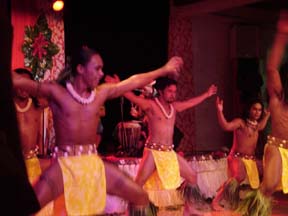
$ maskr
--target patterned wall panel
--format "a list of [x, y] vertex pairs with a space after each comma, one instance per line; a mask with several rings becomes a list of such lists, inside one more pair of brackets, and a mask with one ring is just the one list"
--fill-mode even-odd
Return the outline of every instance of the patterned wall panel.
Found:
[[63, 13], [61, 12], [55, 12], [51, 10], [51, 2], [46, 2], [41, 6], [44, 8], [49, 27], [52, 31], [53, 32], [52, 37], [52, 39], [51, 39], [53, 43], [57, 44], [60, 50], [58, 54], [56, 54], [53, 58], [53, 68], [45, 73], [45, 77], [44, 80], [55, 80], [63, 69], [65, 65], [65, 40], [64, 42], [65, 37], [64, 30], [64, 26]]
[[[180, 18], [171, 16], [170, 20], [169, 29], [169, 56], [177, 55], [182, 57], [184, 61], [184, 67], [180, 76], [178, 79], [178, 100], [184, 100], [189, 98], [194, 97], [193, 75], [191, 70], [193, 62], [192, 37], [192, 26], [191, 19], [187, 18]], [[183, 138], [178, 149], [179, 151], [183, 151], [188, 154], [193, 152], [193, 144], [195, 137], [195, 120], [194, 116], [195, 114], [193, 108], [177, 114], [176, 125], [184, 134]]]
[[[45, 3], [47, 4], [42, 6], [45, 8], [45, 13], [47, 18], [48, 24], [51, 29], [53, 33], [51, 41], [57, 45], [61, 51], [53, 57], [53, 68], [45, 73], [44, 80], [55, 80], [58, 76], [60, 72], [64, 69], [65, 65], [65, 36], [64, 29], [63, 12], [52, 12], [50, 4]], [[45, 121], [44, 122], [46, 130], [46, 135], [44, 139], [44, 147], [43, 152], [45, 155], [49, 153], [55, 144], [55, 133], [53, 125], [53, 116], [50, 108], [46, 108], [44, 112], [44, 117]]]

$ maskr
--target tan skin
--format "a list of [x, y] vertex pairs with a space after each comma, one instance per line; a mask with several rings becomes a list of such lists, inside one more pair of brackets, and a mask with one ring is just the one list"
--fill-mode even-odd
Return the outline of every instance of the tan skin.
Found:
[[[29, 109], [25, 112], [20, 112], [16, 110], [17, 111], [17, 115], [18, 125], [20, 132], [21, 143], [23, 154], [26, 155], [28, 154], [30, 150], [34, 150], [37, 144], [41, 143], [41, 118], [42, 110], [34, 106], [33, 101]], [[24, 108], [28, 105], [28, 101], [29, 97], [28, 95], [24, 98], [23, 96], [14, 98], [14, 103], [18, 105], [20, 108]]]
[[[28, 155], [29, 151], [35, 149], [37, 145], [39, 146], [42, 142], [43, 135], [42, 116], [44, 106], [38, 107], [32, 102], [30, 108], [25, 112], [21, 112], [17, 110], [17, 106], [23, 109], [28, 105], [29, 95], [28, 93], [20, 88], [14, 90], [16, 94], [13, 99], [16, 107], [16, 111], [19, 131], [20, 132], [20, 136], [22, 151], [25, 159], [25, 155]], [[42, 171], [48, 167], [50, 163], [50, 159], [39, 159]], [[29, 78], [29, 76], [24, 74], [20, 75], [24, 77]]]
[[[99, 117], [97, 125], [98, 125], [102, 117], [104, 117], [106, 115], [106, 111], [105, 106], [101, 106], [99, 110]], [[96, 133], [96, 146], [98, 147], [102, 139], [102, 134], [100, 134]]]
[[[56, 146], [67, 145], [85, 145], [96, 142], [96, 138], [95, 134], [99, 117], [99, 110], [106, 100], [118, 97], [127, 91], [144, 86], [160, 76], [164, 76], [168, 75], [177, 76], [182, 68], [183, 62], [180, 57], [173, 57], [162, 67], [150, 72], [134, 75], [125, 80], [116, 84], [102, 84], [98, 86], [99, 80], [104, 76], [103, 69], [103, 61], [100, 55], [94, 54], [86, 65], [77, 65], [77, 74], [72, 82], [75, 91], [83, 98], [87, 98], [91, 93], [90, 89], [96, 89], [96, 99], [91, 103], [87, 105], [82, 105], [75, 100], [66, 89], [55, 82], [43, 83], [37, 93], [37, 84], [29, 80], [24, 80], [18, 77], [17, 74], [13, 74], [13, 82], [15, 86], [22, 86], [32, 94], [37, 94], [48, 98], [50, 107], [52, 111], [56, 136]], [[107, 193], [119, 196], [137, 205], [147, 205], [149, 201], [148, 196], [141, 187], [140, 187], [113, 165], [104, 162], [107, 182]], [[39, 181], [35, 187], [35, 191], [39, 200], [41, 207], [45, 206], [48, 202], [57, 198], [64, 191], [62, 174], [58, 162], [56, 162], [45, 172], [57, 187], [56, 194], [53, 194], [51, 189], [45, 180]]]
[[[223, 101], [217, 96], [216, 103], [217, 115], [219, 124], [223, 130], [228, 131], [233, 131], [233, 144], [230, 152], [238, 152], [247, 155], [254, 155], [258, 139], [259, 131], [264, 129], [271, 114], [266, 110], [264, 111], [262, 105], [256, 102], [250, 107], [249, 114], [249, 120], [258, 122], [258, 125], [256, 129], [252, 128], [248, 126], [245, 120], [241, 118], [236, 118], [229, 122], [225, 119], [223, 112]], [[236, 179], [240, 183], [244, 181], [247, 175], [245, 166], [240, 158], [236, 158], [231, 155], [229, 155], [227, 159], [228, 161], [228, 172], [229, 180], [232, 178]], [[223, 210], [223, 207], [220, 206], [218, 202], [222, 199], [223, 195], [223, 188], [221, 188], [217, 194], [212, 203], [212, 207], [216, 210]], [[259, 121], [262, 113], [265, 112], [263, 118]]]
[[[269, 96], [269, 105], [271, 113], [271, 135], [278, 138], [288, 140], [288, 105], [284, 98], [284, 91], [278, 69], [279, 69], [282, 59], [284, 55], [285, 47], [287, 46], [288, 36], [288, 11], [281, 11], [279, 19], [277, 29], [272, 47], [267, 63], [267, 88]], [[271, 196], [275, 190], [281, 179], [282, 173], [282, 162], [279, 150], [276, 146], [267, 145], [264, 156], [264, 162], [265, 164], [263, 172], [263, 180], [261, 184], [260, 189], [264, 195]]]
[[[175, 110], [172, 118], [168, 119], [166, 118], [154, 99], [147, 99], [135, 95], [131, 92], [126, 93], [125, 96], [128, 99], [139, 106], [145, 113], [148, 121], [149, 131], [149, 135], [148, 140], [152, 142], [159, 143], [169, 146], [173, 145], [173, 134], [175, 121], [177, 112], [180, 112], [197, 105], [213, 95], [217, 92], [217, 88], [215, 85], [211, 85], [206, 92], [200, 95], [185, 101], [176, 101], [176, 94], [177, 88], [175, 84], [168, 86], [164, 90], [159, 92], [160, 94], [158, 98], [160, 102], [166, 111], [167, 115], [171, 112], [170, 105], [172, 105]], [[135, 180], [139, 185], [143, 186], [148, 178], [152, 174], [155, 169], [155, 165], [152, 153], [148, 149], [144, 149], [143, 157]], [[190, 183], [190, 184], [195, 185], [197, 182], [196, 173], [182, 156], [177, 155], [180, 169], [180, 175]]]

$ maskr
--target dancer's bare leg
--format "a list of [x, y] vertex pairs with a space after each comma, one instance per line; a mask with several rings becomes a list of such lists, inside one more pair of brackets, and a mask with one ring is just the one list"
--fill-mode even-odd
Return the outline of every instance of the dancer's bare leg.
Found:
[[236, 179], [239, 183], [245, 180], [246, 174], [246, 169], [241, 159], [228, 157], [228, 169], [230, 178], [221, 186], [211, 204], [213, 209], [217, 211], [223, 211], [224, 209], [225, 208], [221, 206], [219, 202], [223, 199], [223, 195], [225, 183], [229, 182], [232, 178]]
[[40, 165], [42, 172], [43, 172], [51, 166], [51, 162], [52, 162], [50, 158], [42, 158], [44, 159], [40, 158], [39, 159]]
[[216, 195], [211, 204], [211, 205], [213, 209], [213, 210], [218, 211], [223, 211], [224, 209], [225, 208], [221, 206], [219, 202], [220, 202], [221, 199], [222, 201], [224, 189], [222, 185], [219, 190], [218, 190]]
[[143, 186], [147, 180], [155, 170], [156, 168], [153, 156], [151, 151], [146, 149], [144, 149], [143, 156], [136, 176], [135, 181], [138, 185]]
[[34, 189], [36, 195], [41, 207], [42, 208], [51, 201], [54, 200], [64, 192], [64, 188], [63, 181], [62, 172], [60, 166], [58, 162], [54, 162], [50, 167], [43, 172], [38, 182], [35, 184]]
[[189, 163], [181, 156], [177, 154], [178, 161], [180, 170], [180, 176], [184, 178], [186, 180], [192, 185], [197, 185], [197, 175], [196, 171], [194, 171]]
[[119, 169], [116, 165], [108, 163], [109, 162], [104, 162], [105, 166], [106, 179], [108, 180], [106, 181], [107, 187], [107, 193], [113, 195], [119, 196], [128, 201], [134, 205], [141, 206], [147, 206], [149, 203], [149, 199], [147, 194], [137, 183], [133, 181], [133, 179]]
[[[197, 186], [197, 175], [196, 171], [193, 170], [191, 166], [186, 159], [182, 157], [183, 156], [177, 154], [177, 157], [179, 165], [180, 172], [180, 176], [185, 179], [185, 180], [184, 184], [180, 187], [185, 187], [187, 183], [188, 183], [193, 186]], [[190, 202], [185, 202], [184, 211], [184, 216], [197, 215], [203, 215], [203, 212], [197, 209], [198, 208], [203, 210], [204, 206], [203, 207], [203, 203], [197, 203], [189, 201]]]
[[263, 179], [260, 188], [261, 192], [266, 196], [271, 196], [271, 195], [275, 190], [281, 179], [282, 171], [282, 161], [279, 149], [273, 146], [267, 146], [265, 151], [264, 160], [263, 175]]

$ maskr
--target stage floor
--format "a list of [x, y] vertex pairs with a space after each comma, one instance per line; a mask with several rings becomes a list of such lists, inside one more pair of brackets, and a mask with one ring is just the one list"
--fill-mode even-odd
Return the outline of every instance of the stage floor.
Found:
[[[186, 210], [184, 215], [184, 207], [178, 207], [172, 208], [168, 210], [167, 209], [163, 209], [159, 210], [157, 216], [238, 216], [237, 214], [230, 211], [212, 211], [209, 206], [209, 205], [205, 206], [204, 210], [197, 210], [197, 212], [191, 209], [187, 211]], [[272, 216], [287, 216], [288, 214], [288, 194], [286, 195], [283, 194], [279, 192], [276, 192], [274, 196], [273, 209]], [[58, 202], [59, 203], [55, 207], [55, 216], [66, 216], [66, 214], [62, 211], [61, 207], [64, 205], [59, 205], [59, 204], [65, 200], [62, 199], [60, 203]], [[109, 216], [123, 216], [126, 214], [109, 214]]]
[[[206, 205], [205, 210], [200, 210], [199, 208], [198, 212], [196, 212], [192, 209], [190, 212], [186, 210], [184, 215], [184, 209], [179, 210], [177, 211], [179, 212], [170, 210], [171, 211], [165, 210], [163, 210], [159, 212], [158, 216], [197, 216], [238, 216], [238, 214], [226, 210], [224, 211], [214, 211], [210, 209]], [[274, 194], [273, 208], [272, 215], [273, 216], [287, 216], [288, 214], [288, 194], [284, 195], [283, 193], [279, 192], [278, 192]]]

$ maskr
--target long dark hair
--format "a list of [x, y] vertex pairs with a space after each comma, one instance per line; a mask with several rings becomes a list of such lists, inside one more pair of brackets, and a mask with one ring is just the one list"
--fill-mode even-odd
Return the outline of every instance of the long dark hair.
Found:
[[28, 69], [24, 68], [16, 68], [14, 71], [19, 74], [23, 74], [28, 75], [31, 80], [33, 80], [33, 75], [32, 74]]
[[253, 105], [257, 103], [261, 104], [262, 110], [262, 112], [260, 118], [257, 120], [259, 121], [263, 118], [264, 114], [264, 105], [261, 99], [259, 98], [252, 98], [248, 100], [244, 105], [243, 113], [242, 115], [243, 119], [248, 119], [250, 114], [250, 110]]
[[[35, 80], [34, 79], [32, 72], [25, 68], [18, 68], [14, 69], [15, 72], [21, 75], [23, 74], [24, 75], [28, 75], [31, 80]], [[39, 105], [40, 107], [39, 102], [36, 97], [31, 97], [32, 99], [33, 104], [37, 107], [39, 107]], [[12, 96], [15, 96], [16, 93], [13, 89], [13, 93], [14, 95]]]
[[67, 80], [70, 80], [74, 78], [72, 77], [76, 77], [77, 73], [77, 65], [79, 65], [79, 64], [84, 66], [91, 60], [92, 56], [97, 55], [99, 55], [99, 52], [86, 46], [81, 46], [80, 48], [72, 53], [72, 56], [68, 56], [66, 60], [66, 65], [64, 69], [65, 70], [62, 70], [57, 79], [57, 81], [60, 85], [65, 86]]
[[155, 88], [158, 93], [163, 90], [167, 87], [171, 85], [177, 85], [177, 81], [173, 79], [166, 77], [161, 77], [157, 79], [155, 85], [154, 83], [153, 88]]

